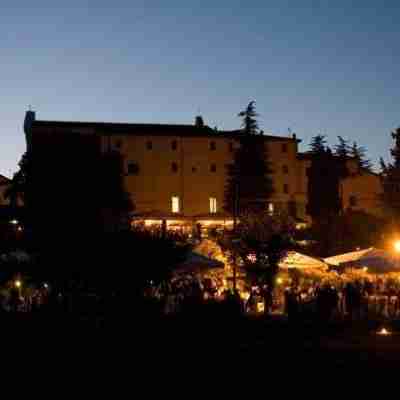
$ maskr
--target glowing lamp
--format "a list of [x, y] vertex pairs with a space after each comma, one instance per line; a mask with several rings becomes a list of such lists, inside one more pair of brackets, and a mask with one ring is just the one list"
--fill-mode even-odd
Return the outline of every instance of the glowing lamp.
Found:
[[400, 253], [400, 240], [396, 240], [398, 241], [395, 241], [394, 246], [395, 251]]
[[19, 222], [15, 219], [14, 219], [10, 221], [10, 224], [17, 225], [18, 223]]
[[264, 302], [258, 302], [257, 305], [257, 312], [262, 313], [263, 313], [265, 309]]
[[391, 332], [386, 329], [387, 328], [382, 327], [377, 333], [378, 335], [385, 336], [391, 335]]
[[278, 279], [277, 277], [276, 283], [279, 285], [283, 283], [283, 279], [279, 277]]
[[16, 280], [15, 283], [14, 282], [16, 288], [20, 288], [22, 284], [20, 280]]

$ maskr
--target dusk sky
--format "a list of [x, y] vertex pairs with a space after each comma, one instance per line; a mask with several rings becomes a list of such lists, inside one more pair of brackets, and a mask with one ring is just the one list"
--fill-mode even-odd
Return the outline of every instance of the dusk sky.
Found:
[[237, 114], [251, 100], [256, 100], [262, 130], [286, 136], [290, 127], [303, 141], [303, 150], [314, 134], [326, 133], [332, 145], [339, 134], [367, 147], [369, 157], [376, 162], [380, 156], [388, 158], [391, 145], [390, 131], [400, 124], [400, 55], [399, 2], [382, 0], [290, 1], [255, 0], [251, 1], [226, 0], [178, 1], [101, 0], [37, 1], [3, 0], [0, 14], [0, 114], [1, 146], [0, 173], [11, 176], [25, 147], [22, 125], [25, 111], [30, 103], [37, 114], [37, 119], [163, 123], [192, 123], [199, 109], [208, 125], [222, 129], [236, 129], [241, 125]]

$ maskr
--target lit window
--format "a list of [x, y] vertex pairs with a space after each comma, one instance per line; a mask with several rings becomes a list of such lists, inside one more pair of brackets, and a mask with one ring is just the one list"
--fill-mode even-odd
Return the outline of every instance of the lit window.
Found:
[[268, 203], [268, 211], [269, 215], [273, 215], [274, 211], [274, 204], [272, 203]]
[[285, 143], [283, 144], [282, 145], [282, 152], [285, 153], [287, 152], [288, 148], [287, 149], [287, 144]]
[[288, 171], [288, 166], [287, 165], [283, 165], [282, 170], [284, 174], [288, 174], [289, 170]]
[[290, 193], [289, 192], [289, 186], [288, 184], [284, 184], [283, 188], [283, 192], [286, 194]]
[[175, 162], [174, 161], [171, 165], [171, 169], [173, 173], [179, 172], [178, 171], [178, 164]]
[[152, 141], [148, 141], [147, 140], [146, 145], [147, 150], [152, 150], [153, 146]]
[[180, 211], [180, 204], [179, 197], [177, 196], [172, 196], [172, 212], [175, 213], [179, 213]]
[[211, 141], [210, 144], [210, 150], [214, 151], [215, 149], [216, 151], [216, 143], [213, 141]]
[[210, 169], [211, 172], [216, 172], [216, 164], [211, 164]]
[[211, 197], [209, 198], [210, 204], [210, 213], [216, 213], [217, 211], [217, 199], [213, 197]]
[[177, 150], [177, 145], [178, 145], [176, 140], [173, 140], [171, 144], [172, 151], [173, 150]]

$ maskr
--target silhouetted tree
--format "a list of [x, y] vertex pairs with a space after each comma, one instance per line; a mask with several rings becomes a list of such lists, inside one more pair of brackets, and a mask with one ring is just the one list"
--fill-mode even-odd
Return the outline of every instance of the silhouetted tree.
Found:
[[391, 150], [393, 161], [387, 164], [381, 159], [382, 174], [381, 172], [383, 188], [383, 202], [387, 210], [395, 222], [400, 218], [400, 128], [398, 128], [392, 132], [392, 137], [395, 142], [394, 146]]
[[125, 190], [124, 183], [124, 175], [123, 160], [120, 152], [114, 150], [110, 150], [103, 153], [101, 160], [101, 168], [99, 172], [102, 179], [101, 191], [99, 199], [101, 203], [100, 206], [105, 230], [109, 230], [113, 231], [121, 228], [122, 224], [126, 224], [129, 218], [129, 213], [135, 208], [129, 193]]
[[366, 151], [365, 147], [360, 146], [355, 142], [354, 141], [349, 154], [349, 156], [355, 158], [358, 164], [359, 171], [360, 173], [365, 172], [371, 172], [372, 170], [372, 164], [370, 160], [366, 158]]
[[[278, 264], [280, 259], [284, 256], [284, 252], [293, 245], [292, 239], [295, 231], [294, 222], [291, 218], [286, 215], [279, 214], [272, 216], [248, 213], [241, 217], [234, 240], [225, 239], [225, 248], [229, 249], [234, 263], [239, 260], [239, 264], [243, 265], [250, 280], [252, 285], [256, 284], [261, 288], [268, 287], [264, 293], [266, 302], [270, 298], [275, 285], [275, 278], [278, 271]], [[266, 312], [269, 307], [265, 307]]]
[[340, 187], [340, 182], [348, 173], [346, 166], [346, 160], [332, 154], [329, 148], [321, 145], [322, 141], [321, 137], [317, 140], [313, 140], [311, 144], [312, 149], [310, 153], [311, 165], [308, 169], [307, 175], [308, 179], [308, 195], [307, 212], [312, 218], [316, 240], [320, 241], [321, 255], [328, 254], [332, 245], [332, 241], [326, 237], [326, 231], [332, 234], [333, 224], [334, 220], [339, 216], [342, 210]]
[[251, 101], [248, 105], [245, 110], [239, 112], [238, 116], [242, 118], [242, 125], [243, 131], [247, 134], [255, 134], [259, 133], [259, 129], [257, 119], [256, 119], [258, 115], [255, 110], [255, 101]]
[[338, 136], [338, 140], [339, 142], [335, 147], [335, 155], [343, 159], [347, 159], [348, 158], [350, 154], [350, 150], [349, 141], [345, 139], [341, 136]]
[[227, 166], [227, 181], [225, 189], [225, 202], [224, 207], [226, 211], [235, 214], [240, 215], [245, 211], [250, 210], [260, 212], [265, 210], [268, 200], [273, 192], [273, 188], [272, 181], [270, 177], [270, 172], [264, 137], [259, 134], [257, 122], [255, 118], [255, 102], [250, 102], [247, 109], [239, 114], [243, 119], [243, 131], [238, 134], [237, 140], [239, 145], [234, 154], [234, 159], [232, 164]]
[[321, 154], [325, 152], [326, 150], [326, 136], [324, 135], [318, 134], [312, 138], [310, 145], [310, 152], [314, 154]]

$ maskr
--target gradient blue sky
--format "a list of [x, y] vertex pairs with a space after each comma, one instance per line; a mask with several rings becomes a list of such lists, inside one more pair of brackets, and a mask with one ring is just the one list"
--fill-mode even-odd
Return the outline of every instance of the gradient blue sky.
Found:
[[224, 129], [236, 129], [240, 123], [236, 115], [250, 100], [256, 99], [262, 128], [267, 132], [286, 134], [289, 127], [303, 139], [303, 150], [313, 135], [324, 131], [332, 144], [336, 142], [336, 135], [341, 135], [366, 146], [370, 157], [375, 161], [381, 156], [388, 158], [391, 141], [389, 132], [400, 124], [399, 53], [400, 33], [399, 26], [400, 6], [398, 1], [361, 1], [255, 0], [251, 1], [223, 0], [180, 1], [126, 0], [13, 1], [3, 0], [0, 12], [0, 112], [1, 146], [0, 173], [11, 176], [25, 147], [22, 126], [25, 111], [30, 103], [40, 119], [183, 123], [191, 123], [199, 109], [209, 125]]

